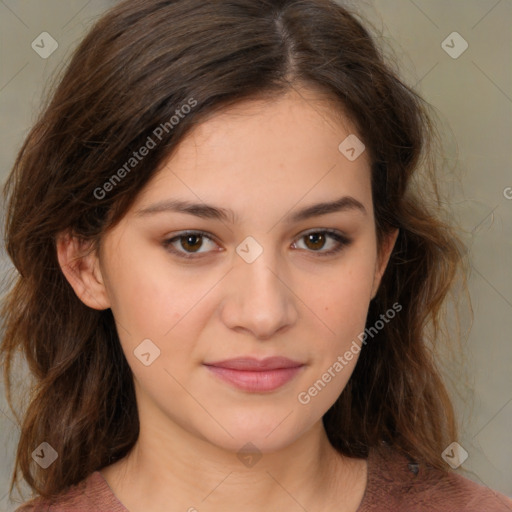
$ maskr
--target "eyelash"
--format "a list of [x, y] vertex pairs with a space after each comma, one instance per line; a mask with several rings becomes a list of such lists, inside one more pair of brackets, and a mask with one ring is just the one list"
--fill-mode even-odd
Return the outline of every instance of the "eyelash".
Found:
[[[313, 253], [321, 257], [325, 257], [333, 255], [340, 252], [344, 248], [350, 244], [351, 240], [337, 231], [328, 229], [321, 230], [315, 230], [305, 233], [297, 239], [300, 240], [311, 234], [327, 234], [337, 242], [338, 242], [338, 246], [328, 251], [319, 251], [307, 250], [307, 252]], [[215, 242], [214, 238], [210, 234], [200, 230], [192, 230], [188, 231], [184, 231], [169, 239], [164, 240], [162, 243], [165, 249], [174, 254], [185, 259], [196, 259], [204, 257], [197, 254], [208, 254], [206, 253], [185, 253], [177, 250], [172, 247], [173, 242], [180, 240], [180, 239], [189, 235], [194, 235], [201, 236]]]

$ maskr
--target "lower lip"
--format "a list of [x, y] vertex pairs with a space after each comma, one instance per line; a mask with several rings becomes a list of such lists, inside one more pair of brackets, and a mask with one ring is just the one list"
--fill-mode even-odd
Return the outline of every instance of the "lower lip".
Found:
[[252, 392], [267, 392], [275, 390], [279, 388], [296, 376], [303, 367], [301, 366], [297, 367], [260, 371], [255, 371], [237, 370], [213, 366], [206, 367], [221, 379], [230, 383], [239, 389]]

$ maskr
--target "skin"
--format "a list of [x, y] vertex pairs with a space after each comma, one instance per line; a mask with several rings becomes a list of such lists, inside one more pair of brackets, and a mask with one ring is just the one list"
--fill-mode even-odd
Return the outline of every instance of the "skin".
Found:
[[[334, 118], [328, 100], [312, 90], [294, 90], [276, 100], [243, 102], [203, 122], [181, 142], [178, 149], [143, 190], [122, 221], [104, 236], [99, 251], [86, 254], [76, 240], [63, 234], [57, 244], [60, 265], [79, 298], [92, 309], [112, 308], [122, 346], [133, 372], [140, 419], [140, 436], [133, 450], [124, 459], [100, 471], [118, 498], [131, 511], [222, 511], [226, 510], [355, 511], [364, 495], [367, 475], [366, 460], [343, 457], [328, 442], [321, 419], [343, 390], [357, 362], [358, 354], [307, 405], [297, 401], [299, 393], [308, 390], [364, 330], [370, 300], [375, 296], [398, 232], [387, 237], [378, 252], [372, 203], [369, 157], [366, 152], [351, 162], [337, 148], [348, 135], [357, 133], [345, 115]], [[244, 356], [261, 357], [280, 355], [305, 363], [296, 377], [274, 392], [257, 393], [239, 390], [211, 373], [202, 363]], [[171, 198], [206, 203], [233, 210], [237, 215], [236, 223], [171, 212], [137, 215], [139, 210]], [[352, 196], [364, 206], [365, 213], [355, 208], [288, 223], [285, 216], [312, 204], [334, 200], [342, 196]], [[172, 253], [164, 242], [185, 230], [203, 230], [212, 236], [188, 246], [186, 236], [170, 246], [183, 253], [199, 250], [200, 258], [187, 260]], [[337, 253], [326, 257], [318, 254], [339, 246], [330, 236], [309, 242], [304, 232], [321, 232], [326, 229], [338, 230], [352, 241]], [[160, 349], [160, 355], [147, 367], [133, 354], [137, 346], [148, 337]], [[247, 236], [253, 237], [264, 250], [254, 262], [248, 264], [235, 250]], [[236, 454], [250, 441], [262, 457], [251, 467], [243, 464]]]

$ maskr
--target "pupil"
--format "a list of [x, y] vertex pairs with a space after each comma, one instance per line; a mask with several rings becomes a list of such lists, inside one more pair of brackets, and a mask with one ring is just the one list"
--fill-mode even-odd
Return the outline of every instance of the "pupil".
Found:
[[308, 241], [313, 242], [314, 247], [312, 247], [317, 249], [322, 248], [324, 242], [324, 238], [323, 234], [317, 233], [313, 233], [306, 236], [308, 236]]
[[[201, 240], [201, 235], [186, 235], [185, 238], [185, 244], [189, 246], [195, 246], [197, 247], [192, 247], [192, 250], [197, 249], [200, 247], [201, 243], [200, 238]], [[186, 249], [188, 249], [188, 248], [184, 246], [184, 244], [181, 245]], [[192, 241], [196, 240], [196, 242], [195, 243]]]

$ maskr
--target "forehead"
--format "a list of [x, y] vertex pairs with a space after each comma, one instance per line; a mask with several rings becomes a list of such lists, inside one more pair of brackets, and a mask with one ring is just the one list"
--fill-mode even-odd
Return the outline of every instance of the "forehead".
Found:
[[194, 128], [181, 142], [173, 154], [140, 194], [135, 207], [172, 196], [185, 199], [202, 200], [212, 203], [232, 205], [233, 210], [246, 209], [250, 206], [262, 208], [280, 201], [289, 206], [302, 200], [310, 202], [335, 198], [343, 194], [358, 195], [361, 202], [371, 200], [370, 163], [365, 150], [352, 162], [340, 149], [340, 145], [349, 137], [357, 136], [353, 123], [339, 108], [335, 110], [329, 98], [312, 91], [294, 90], [273, 100], [262, 99], [243, 102], [211, 116]]
[[[337, 152], [339, 144], [346, 136], [357, 133], [354, 124], [332, 98], [320, 92], [305, 88], [289, 90], [286, 94], [270, 99], [254, 99], [241, 102], [222, 111], [211, 115], [194, 129], [180, 144], [181, 153], [202, 148], [218, 157], [223, 153], [228, 157], [233, 154], [243, 155], [257, 152], [259, 157], [278, 158], [291, 157], [295, 155], [306, 156], [309, 148], [313, 150], [322, 150], [329, 154]], [[222, 148], [222, 152], [215, 149]]]

